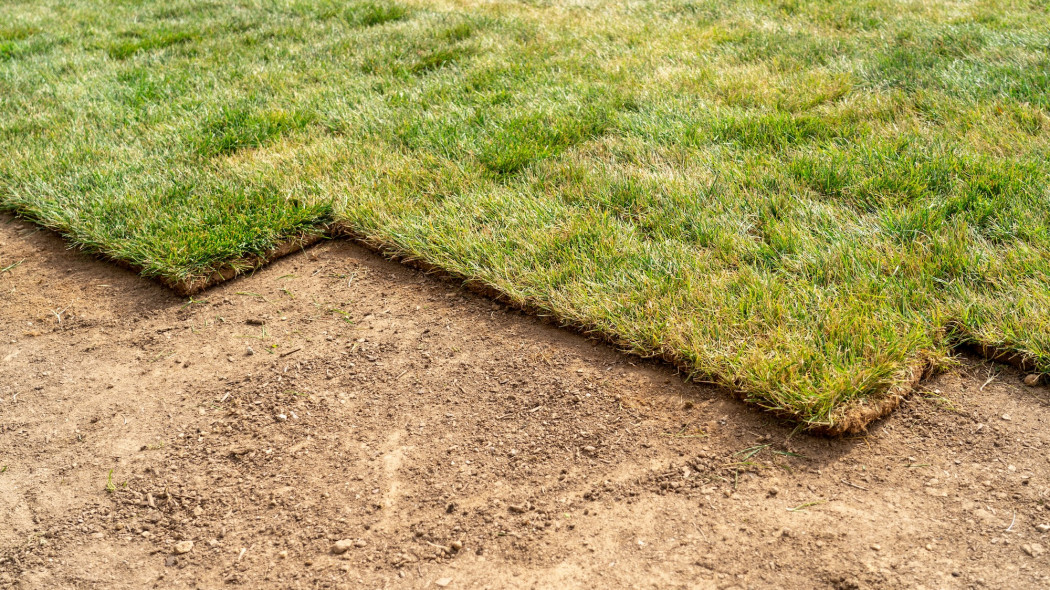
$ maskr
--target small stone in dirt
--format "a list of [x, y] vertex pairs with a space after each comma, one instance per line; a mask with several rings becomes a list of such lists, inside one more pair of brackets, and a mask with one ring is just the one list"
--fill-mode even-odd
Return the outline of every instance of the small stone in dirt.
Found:
[[331, 553], [339, 555], [344, 553], [354, 546], [354, 541], [349, 539], [343, 539], [335, 542], [330, 549]]
[[1039, 543], [1033, 543], [1031, 544], [1026, 544], [1022, 546], [1022, 550], [1027, 554], [1032, 557], [1038, 557], [1042, 555], [1045, 551], [1044, 547]]
[[170, 567], [171, 567], [177, 564], [178, 562], [177, 558], [173, 555], [170, 555], [165, 558], [165, 566]]
[[287, 420], [287, 415], [285, 414], [279, 414], [275, 416], [275, 420], [282, 422]]
[[353, 544], [354, 546], [359, 548], [364, 547], [368, 544], [366, 541], [362, 539], [356, 539]]
[[245, 321], [249, 325], [254, 325], [258, 326], [265, 325], [265, 320], [257, 318], [251, 318]]
[[251, 346], [247, 346], [246, 351], [246, 356], [250, 356], [254, 355], [254, 351], [252, 347]]
[[1023, 381], [1025, 385], [1030, 387], [1034, 387], [1038, 385], [1040, 381], [1040, 374], [1030, 374], [1024, 377]]
[[281, 559], [287, 559], [288, 555], [288, 551], [287, 550], [283, 550], [278, 553], [278, 557]]
[[515, 505], [511, 504], [513, 505], [508, 505], [508, 511], [515, 513], [525, 513], [528, 509], [523, 505]]
[[181, 541], [175, 544], [174, 549], [174, 553], [177, 555], [185, 554], [189, 552], [193, 549], [194, 543], [191, 541], [187, 540], [185, 541]]
[[437, 580], [436, 579], [435, 584], [440, 587], [447, 587], [450, 583], [451, 585], [452, 579], [450, 578], [441, 578]]
[[461, 541], [454, 541], [450, 544], [450, 548], [455, 552], [456, 552], [460, 551], [463, 547], [463, 545]]
[[1036, 525], [1036, 527], [1039, 531], [1043, 533], [1047, 533], [1050, 532], [1050, 524], [1038, 524], [1040, 525]]
[[1008, 414], [1003, 414], [1000, 418], [1004, 421], [1009, 421], [1012, 419], [1010, 415]]

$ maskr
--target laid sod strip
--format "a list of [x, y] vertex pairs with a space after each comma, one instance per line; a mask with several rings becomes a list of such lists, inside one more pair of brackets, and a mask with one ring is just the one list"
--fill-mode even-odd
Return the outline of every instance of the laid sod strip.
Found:
[[66, 235], [72, 242], [188, 291], [245, 270], [336, 227], [384, 251], [460, 276], [518, 305], [604, 337], [640, 355], [666, 358], [699, 379], [724, 383], [752, 403], [825, 432], [853, 432], [892, 407], [927, 370], [943, 366], [952, 348], [966, 344], [1040, 372], [1050, 372], [1050, 15], [1039, 3], [997, 0], [970, 3], [826, 0], [605, 2], [469, 2], [292, 0], [95, 2], [83, 1], [0, 3], [0, 205]]

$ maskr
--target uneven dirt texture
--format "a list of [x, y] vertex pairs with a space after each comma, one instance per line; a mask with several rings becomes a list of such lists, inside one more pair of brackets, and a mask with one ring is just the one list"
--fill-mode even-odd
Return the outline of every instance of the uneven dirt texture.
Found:
[[952, 372], [929, 378], [897, 411], [858, 438], [826, 439], [795, 433], [792, 426], [746, 407], [725, 390], [684, 381], [668, 366], [639, 360], [519, 313], [342, 241], [328, 241], [190, 299], [66, 248], [60, 239], [27, 223], [0, 217], [0, 269], [21, 262], [0, 275], [0, 587], [5, 588], [837, 588], [1050, 588], [1050, 393], [1045, 386], [1025, 387], [1020, 373], [1001, 365], [964, 357]]

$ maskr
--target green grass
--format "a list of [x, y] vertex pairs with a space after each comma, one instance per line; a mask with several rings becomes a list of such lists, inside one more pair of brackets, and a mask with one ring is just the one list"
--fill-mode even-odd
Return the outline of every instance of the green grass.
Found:
[[374, 243], [487, 285], [515, 302], [605, 336], [637, 354], [664, 357], [703, 379], [726, 384], [752, 403], [826, 430], [857, 429], [923, 367], [942, 365], [957, 344], [973, 341], [1020, 353], [1039, 371], [1050, 371], [1050, 18], [1046, 5], [1026, 0], [837, 0], [493, 1], [180, 0], [106, 2], [3, 2], [0, 12], [0, 205], [65, 234], [72, 242], [172, 282], [197, 278], [298, 235], [336, 222]]

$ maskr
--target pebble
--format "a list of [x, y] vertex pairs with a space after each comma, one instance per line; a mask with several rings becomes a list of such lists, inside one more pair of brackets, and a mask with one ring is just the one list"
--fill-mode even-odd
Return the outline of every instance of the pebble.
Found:
[[174, 553], [178, 555], [185, 554], [189, 552], [193, 549], [194, 543], [191, 541], [188, 540], [184, 541], [180, 541], [174, 545]]
[[1038, 524], [1040, 525], [1036, 525], [1036, 527], [1039, 531], [1043, 533], [1047, 533], [1050, 532], [1050, 524]]
[[1003, 414], [1000, 418], [1004, 421], [1009, 421], [1012, 419], [1010, 415], [1008, 414]]
[[1023, 381], [1025, 385], [1030, 387], [1034, 387], [1038, 385], [1040, 381], [1040, 374], [1030, 374], [1024, 377]]
[[1022, 546], [1022, 550], [1027, 554], [1032, 557], [1038, 557], [1042, 555], [1045, 551], [1044, 547], [1039, 543], [1032, 543], [1030, 544], [1026, 544]]
[[278, 553], [278, 557], [281, 559], [287, 559], [288, 555], [288, 551], [287, 550], [283, 550]]
[[439, 586], [440, 587], [447, 587], [450, 583], [451, 585], [452, 579], [450, 578], [441, 578], [435, 581], [435, 585]]
[[335, 542], [330, 549], [331, 553], [339, 555], [344, 553], [354, 546], [354, 541], [349, 539], [343, 539]]
[[287, 415], [283, 414], [279, 414], [275, 416], [275, 419], [280, 422], [286, 421], [287, 419]]

